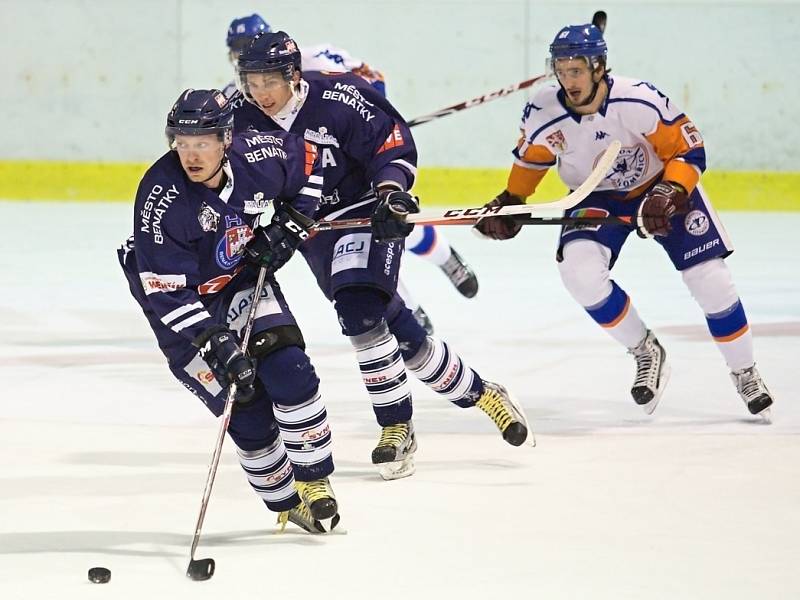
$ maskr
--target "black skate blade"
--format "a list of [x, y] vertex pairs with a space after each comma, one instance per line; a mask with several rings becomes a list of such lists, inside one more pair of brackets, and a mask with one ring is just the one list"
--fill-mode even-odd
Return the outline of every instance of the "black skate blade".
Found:
[[215, 571], [215, 561], [210, 558], [205, 559], [191, 560], [190, 561], [186, 574], [192, 581], [204, 581], [210, 579], [213, 575]]

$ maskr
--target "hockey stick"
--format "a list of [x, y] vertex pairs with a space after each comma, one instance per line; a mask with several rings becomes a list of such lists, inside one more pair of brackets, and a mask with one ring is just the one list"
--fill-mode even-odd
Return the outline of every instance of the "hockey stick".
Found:
[[606, 11], [600, 10], [595, 12], [592, 18], [592, 24], [595, 26], [603, 33], [605, 32], [607, 21], [607, 16]]
[[[452, 105], [434, 112], [413, 119], [407, 122], [407, 126], [411, 127], [431, 121], [500, 98], [530, 87], [536, 83], [548, 78], [549, 74], [543, 74], [505, 87], [499, 90], [459, 103]], [[601, 32], [605, 31], [607, 20], [607, 16], [605, 11], [599, 10], [594, 13], [591, 21]]]
[[[544, 210], [568, 210], [582, 201], [605, 179], [606, 175], [611, 169], [621, 148], [621, 142], [614, 140], [600, 157], [595, 167], [582, 184], [568, 195], [558, 200], [549, 203], [515, 205], [499, 207], [484, 206], [471, 208], [455, 208], [447, 209], [443, 212], [431, 210], [405, 215], [405, 222], [426, 225], [472, 225], [478, 222], [481, 218], [488, 217], [514, 215], [529, 215]], [[312, 228], [316, 231], [325, 231], [350, 228], [370, 227], [371, 217], [359, 218], [327, 221], [323, 220], [316, 223]]]
[[520, 90], [528, 88], [540, 81], [548, 77], [548, 75], [540, 75], [527, 80], [507, 86], [501, 89], [442, 109], [426, 115], [415, 118], [407, 122], [408, 127], [412, 127], [485, 103], [511, 94]]
[[626, 216], [608, 216], [606, 217], [555, 217], [551, 218], [543, 217], [518, 217], [513, 220], [520, 225], [599, 225], [612, 224], [633, 226], [634, 217]]
[[[210, 465], [191, 548], [190, 559], [186, 574], [190, 578], [195, 581], [201, 581], [209, 579], [213, 576], [215, 569], [215, 562], [213, 558], [195, 559], [195, 555], [218, 466], [225, 435], [229, 426], [237, 384], [233, 383], [229, 386], [219, 430]], [[255, 319], [257, 309], [266, 279], [266, 267], [261, 267], [254, 290], [252, 303], [249, 310], [242, 338], [242, 351], [246, 352]]]

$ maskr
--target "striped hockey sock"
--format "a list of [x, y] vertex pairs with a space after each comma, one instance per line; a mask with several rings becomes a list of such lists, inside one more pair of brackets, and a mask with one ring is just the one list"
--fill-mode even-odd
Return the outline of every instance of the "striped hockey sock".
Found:
[[250, 483], [256, 493], [267, 505], [269, 509], [278, 512], [287, 510], [296, 505], [299, 499], [294, 486], [293, 471], [280, 436], [274, 442], [267, 447], [259, 450], [247, 451], [237, 447], [237, 452], [240, 463], [245, 472]]
[[309, 401], [296, 406], [288, 406], [274, 405], [274, 412], [288, 456], [298, 481], [310, 481], [326, 477], [333, 472], [333, 463], [331, 447], [331, 433], [327, 418], [327, 411], [318, 391]]
[[401, 355], [397, 340], [391, 333], [384, 319], [377, 326], [365, 333], [349, 338], [355, 348], [360, 370], [378, 422], [383, 427], [411, 420], [412, 414], [411, 392], [408, 384], [405, 364]]
[[419, 380], [446, 399], [461, 407], [472, 407], [480, 397], [483, 391], [483, 384], [481, 378], [476, 372], [463, 362], [459, 356], [449, 348], [445, 342], [432, 336], [428, 336], [418, 352], [405, 364]]

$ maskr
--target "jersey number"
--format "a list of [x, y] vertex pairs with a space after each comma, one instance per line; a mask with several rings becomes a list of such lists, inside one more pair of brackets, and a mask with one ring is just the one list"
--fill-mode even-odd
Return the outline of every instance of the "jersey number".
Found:
[[703, 139], [700, 133], [691, 121], [681, 125], [681, 132], [687, 144], [691, 149], [703, 145]]

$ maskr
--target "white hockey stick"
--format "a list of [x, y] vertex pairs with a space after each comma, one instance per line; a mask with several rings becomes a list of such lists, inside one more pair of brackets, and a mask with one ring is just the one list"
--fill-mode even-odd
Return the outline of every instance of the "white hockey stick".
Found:
[[[439, 211], [431, 209], [406, 215], [405, 222], [426, 225], [471, 225], [477, 223], [481, 218], [511, 215], [527, 215], [549, 210], [568, 210], [581, 202], [603, 181], [613, 165], [621, 149], [621, 143], [615, 139], [601, 156], [593, 170], [582, 184], [568, 195], [558, 200], [546, 203], [514, 205], [499, 207], [491, 207], [485, 206], [469, 208], [455, 208]], [[316, 232], [348, 228], [370, 227], [370, 217], [359, 218], [328, 221], [323, 220], [316, 223], [313, 228]]]

